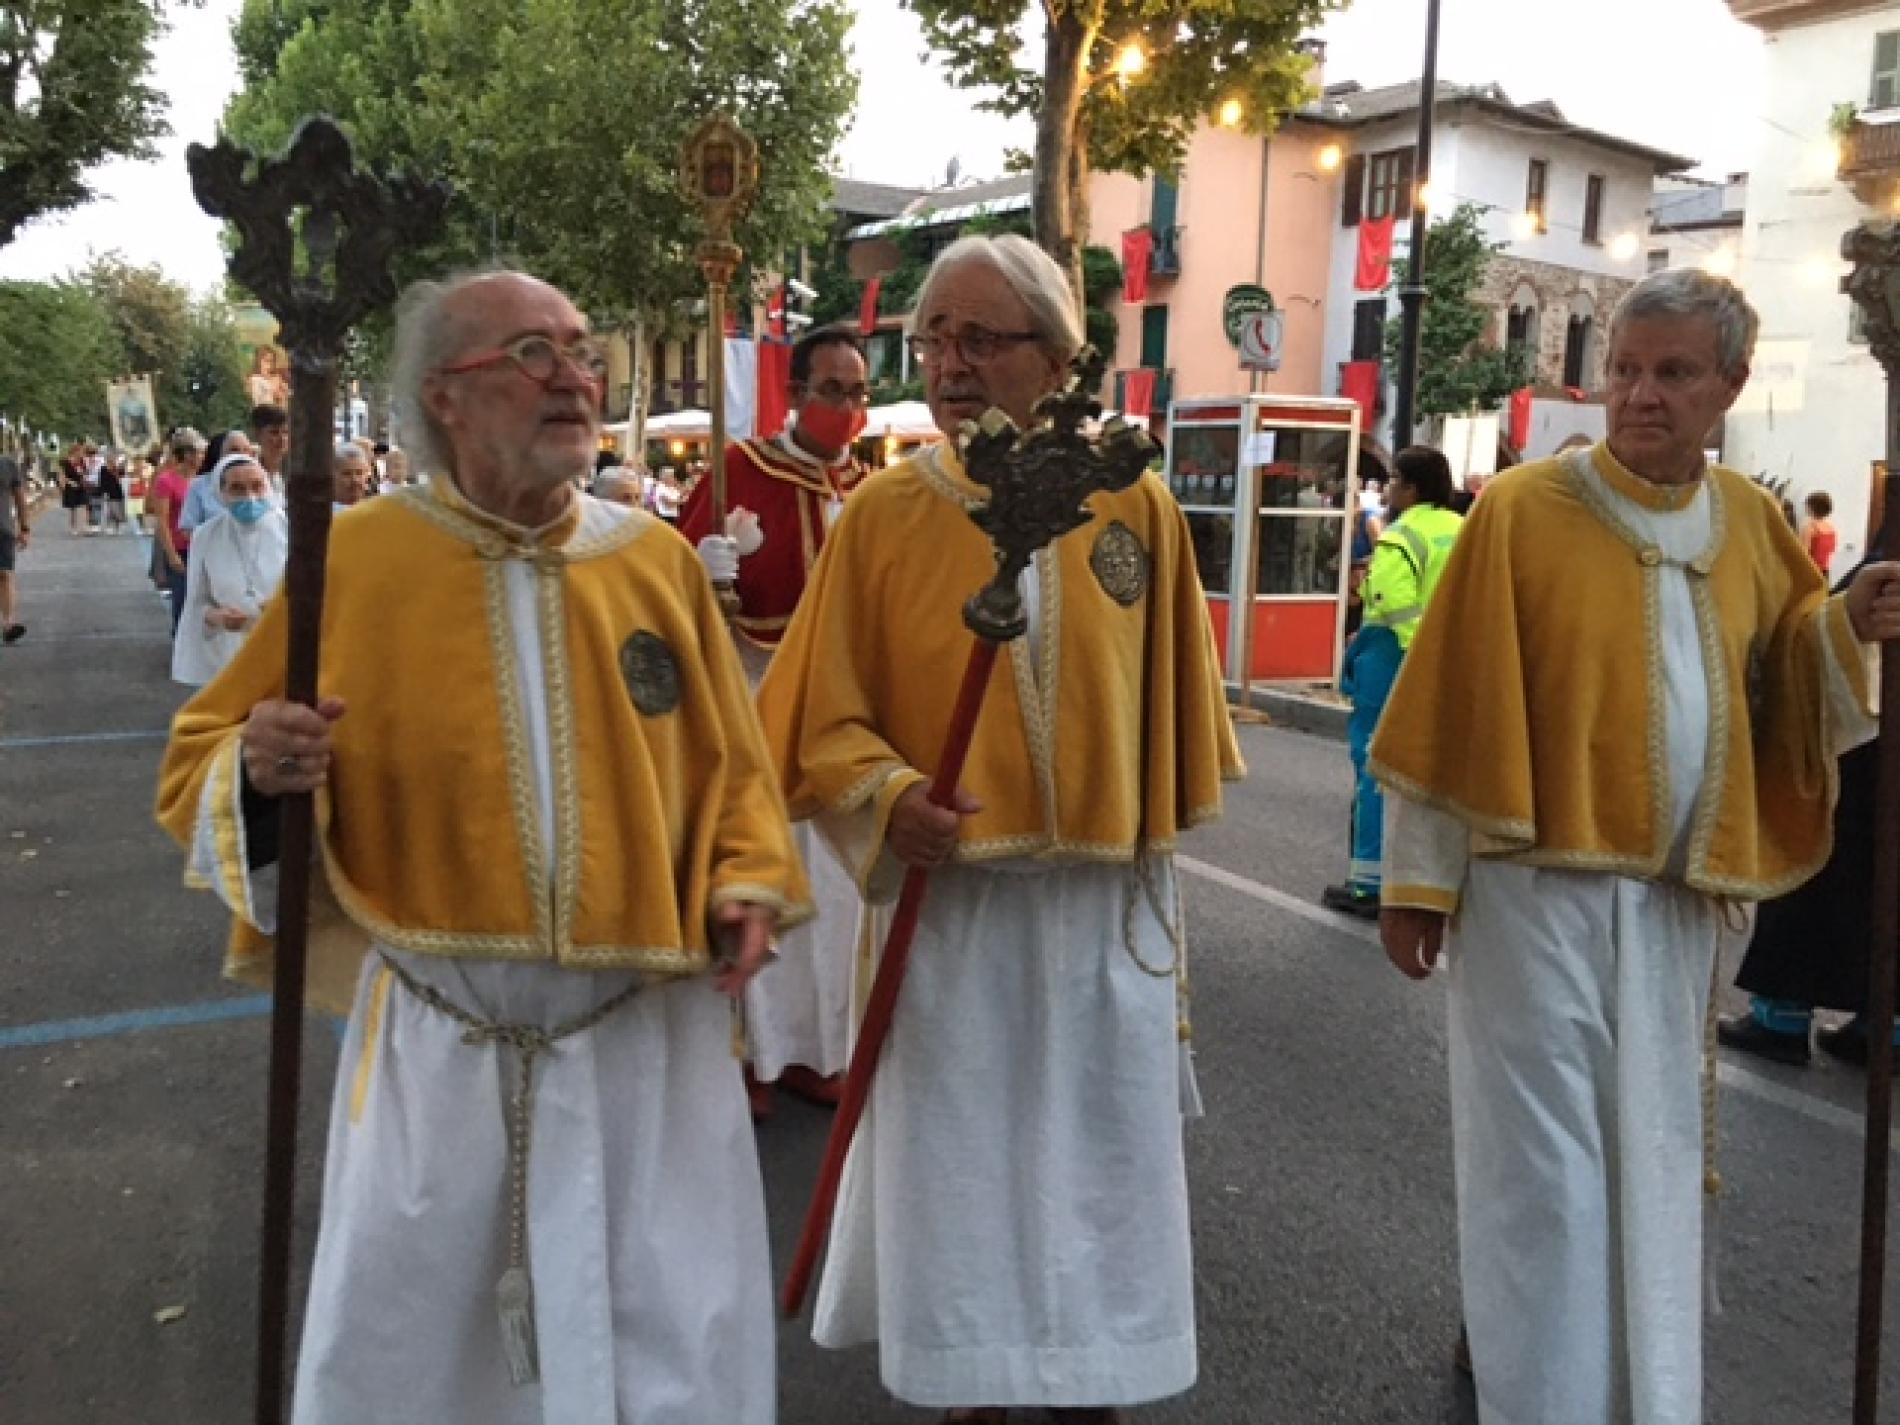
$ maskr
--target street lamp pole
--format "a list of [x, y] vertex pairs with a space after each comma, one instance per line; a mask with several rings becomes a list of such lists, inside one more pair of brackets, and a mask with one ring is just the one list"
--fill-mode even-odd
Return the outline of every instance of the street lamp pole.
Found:
[[1440, 0], [1428, 0], [1426, 36], [1419, 109], [1419, 125], [1414, 168], [1414, 189], [1409, 196], [1412, 222], [1407, 278], [1399, 293], [1401, 305], [1401, 337], [1392, 430], [1393, 450], [1410, 443], [1415, 417], [1422, 314], [1427, 292], [1424, 285], [1426, 237], [1429, 213], [1420, 196], [1429, 180], [1436, 96]]

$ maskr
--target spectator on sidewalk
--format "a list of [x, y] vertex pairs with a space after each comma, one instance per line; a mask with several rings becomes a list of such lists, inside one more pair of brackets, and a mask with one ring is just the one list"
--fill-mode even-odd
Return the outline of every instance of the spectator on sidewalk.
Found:
[[186, 597], [190, 533], [182, 527], [181, 515], [201, 462], [207, 454], [197, 433], [187, 430], [175, 434], [171, 450], [172, 462], [154, 482], [151, 500], [162, 581], [170, 602], [172, 629], [175, 635]]
[[29, 544], [31, 518], [25, 491], [25, 477], [20, 462], [13, 456], [0, 451], [0, 642], [11, 645], [25, 635], [26, 627], [17, 621], [17, 594], [15, 568], [17, 551]]

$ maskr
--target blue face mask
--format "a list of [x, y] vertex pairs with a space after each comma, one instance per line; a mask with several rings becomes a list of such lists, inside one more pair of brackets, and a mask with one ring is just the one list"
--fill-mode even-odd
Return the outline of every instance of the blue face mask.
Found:
[[273, 502], [265, 498], [246, 498], [232, 503], [227, 507], [234, 518], [244, 525], [253, 525], [266, 516], [273, 508]]

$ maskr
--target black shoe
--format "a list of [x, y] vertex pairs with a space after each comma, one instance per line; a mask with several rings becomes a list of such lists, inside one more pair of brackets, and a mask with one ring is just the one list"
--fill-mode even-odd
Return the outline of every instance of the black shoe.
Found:
[[27, 631], [25, 625], [16, 623], [5, 628], [4, 632], [0, 634], [0, 641], [10, 645], [17, 642], [24, 637]]
[[1344, 884], [1327, 886], [1322, 892], [1321, 903], [1327, 908], [1368, 920], [1377, 920], [1381, 906], [1380, 898], [1377, 892], [1367, 892]]
[[1781, 1064], [1805, 1068], [1810, 1062], [1812, 1052], [1807, 1034], [1790, 1034], [1766, 1029], [1751, 1013], [1719, 1018], [1717, 1026], [1719, 1043]]
[[1819, 1047], [1831, 1056], [1847, 1064], [1864, 1068], [1867, 1064], [1869, 1049], [1867, 1036], [1857, 1017], [1832, 1027], [1823, 1027], [1816, 1031], [1815, 1038]]
[[1453, 1360], [1456, 1370], [1467, 1379], [1474, 1378], [1474, 1369], [1470, 1349], [1468, 1329], [1461, 1327], [1460, 1334], [1454, 1347]]

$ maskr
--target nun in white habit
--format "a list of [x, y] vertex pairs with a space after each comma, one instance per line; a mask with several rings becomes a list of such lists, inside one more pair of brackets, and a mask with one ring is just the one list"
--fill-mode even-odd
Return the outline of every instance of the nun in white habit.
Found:
[[267, 473], [252, 456], [234, 454], [221, 459], [214, 471], [222, 510], [196, 530], [190, 546], [185, 606], [173, 644], [172, 679], [196, 687], [210, 682], [235, 654], [266, 602], [282, 581], [288, 552], [288, 521], [275, 496]]

